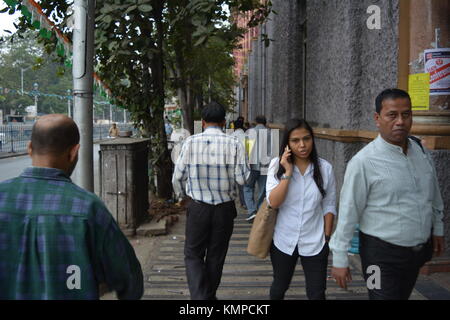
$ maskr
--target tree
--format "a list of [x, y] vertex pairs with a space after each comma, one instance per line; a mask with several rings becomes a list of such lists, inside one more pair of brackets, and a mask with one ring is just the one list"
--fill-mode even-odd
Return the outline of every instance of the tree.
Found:
[[[23, 39], [17, 39], [13, 42], [3, 42], [0, 54], [0, 85], [3, 89], [3, 100], [0, 104], [6, 115], [13, 110], [22, 115], [26, 115], [25, 107], [34, 105], [34, 93], [38, 94], [38, 108], [40, 113], [67, 113], [67, 100], [60, 98], [67, 95], [67, 89], [71, 88], [72, 79], [64, 73], [64, 69], [58, 64], [45, 59], [45, 54], [42, 49], [37, 43], [34, 36], [30, 33], [23, 34]], [[33, 83], [38, 83], [39, 86], [37, 92], [34, 91]], [[23, 75], [23, 87], [24, 93], [22, 96], [22, 73]]]
[[[173, 90], [177, 92], [183, 110], [184, 122], [193, 132], [193, 110], [195, 101], [201, 101], [204, 94], [226, 102], [232, 95], [225, 87], [230, 85], [231, 70], [226, 68], [232, 65], [230, 58], [225, 55], [235, 43], [236, 38], [243, 32], [227, 20], [230, 19], [224, 7], [228, 6], [234, 10], [253, 12], [252, 24], [264, 21], [270, 12], [271, 1], [246, 0], [98, 0], [96, 8], [96, 24], [95, 49], [96, 71], [113, 93], [112, 101], [116, 104], [125, 106], [130, 112], [135, 125], [140, 127], [146, 136], [151, 137], [150, 164], [157, 174], [158, 196], [166, 198], [170, 197], [173, 191], [170, 182], [171, 172], [171, 163], [164, 126], [164, 105], [167, 79]], [[71, 38], [71, 34], [67, 26], [71, 14], [70, 9], [71, 1], [54, 0], [43, 2], [42, 9], [47, 16], [53, 16], [56, 24]], [[43, 37], [42, 42], [48, 51], [56, 49], [57, 38], [53, 36], [48, 39]], [[18, 30], [22, 31], [25, 27], [34, 28], [27, 19], [22, 19]], [[215, 49], [216, 57], [210, 54]], [[204, 59], [208, 59], [206, 70]], [[220, 70], [211, 69], [217, 67], [223, 68]], [[214, 62], [220, 56], [219, 63]]]

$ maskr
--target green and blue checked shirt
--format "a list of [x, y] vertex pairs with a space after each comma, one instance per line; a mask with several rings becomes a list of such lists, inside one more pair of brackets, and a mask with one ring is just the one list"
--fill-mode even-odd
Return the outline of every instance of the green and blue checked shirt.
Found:
[[139, 299], [143, 293], [143, 277], [140, 264], [130, 243], [120, 230], [113, 217], [99, 198], [95, 195], [82, 189], [71, 182], [70, 178], [60, 169], [29, 167], [19, 177], [0, 183], [0, 299], [99, 299], [99, 284], [104, 283], [112, 290], [116, 291], [119, 299]]

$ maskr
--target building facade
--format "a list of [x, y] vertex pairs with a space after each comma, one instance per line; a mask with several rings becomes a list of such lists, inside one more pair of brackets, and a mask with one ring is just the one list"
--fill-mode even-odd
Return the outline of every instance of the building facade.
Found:
[[[424, 72], [423, 55], [424, 50], [434, 48], [450, 48], [450, 0], [334, 0], [330, 1], [312, 0], [273, 0], [273, 8], [277, 14], [273, 14], [267, 22], [258, 29], [243, 64], [236, 67], [246, 71], [246, 81], [241, 81], [237, 92], [247, 92], [238, 98], [237, 111], [252, 122], [257, 114], [264, 114], [273, 127], [281, 128], [283, 123], [290, 118], [303, 117], [314, 126], [319, 154], [334, 165], [339, 191], [341, 187], [347, 163], [360, 149], [378, 135], [373, 118], [375, 110], [375, 98], [383, 89], [397, 87], [408, 91], [408, 75]], [[450, 247], [450, 122], [450, 95], [430, 96], [428, 110], [414, 111], [414, 123], [411, 134], [421, 137], [431, 152], [434, 159], [445, 204], [445, 228], [447, 248]], [[267, 48], [264, 44], [262, 34], [266, 34], [272, 40]]]

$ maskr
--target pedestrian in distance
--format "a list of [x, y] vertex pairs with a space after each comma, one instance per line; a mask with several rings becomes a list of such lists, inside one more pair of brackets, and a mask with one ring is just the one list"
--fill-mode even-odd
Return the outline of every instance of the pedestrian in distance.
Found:
[[[243, 129], [243, 118], [239, 117], [235, 122], [234, 120], [234, 132], [231, 134], [239, 139], [238, 140], [242, 143], [243, 147], [245, 146], [245, 133]], [[243, 207], [246, 211], [247, 209], [244, 194], [243, 187], [245, 186], [237, 184], [237, 188], [238, 186], [238, 191], [240, 203], [241, 207]]]
[[116, 123], [113, 123], [110, 129], [109, 130], [109, 135], [111, 138], [115, 138], [119, 136], [119, 129], [117, 127]]
[[140, 264], [131, 245], [102, 201], [94, 194], [86, 191], [72, 183], [70, 177], [77, 163], [80, 137], [78, 129], [74, 121], [65, 115], [54, 114], [41, 117], [33, 126], [31, 140], [28, 145], [28, 152], [32, 159], [32, 166], [28, 168], [18, 177], [0, 183], [0, 299], [11, 300], [19, 299], [46, 300], [100, 299], [99, 287], [104, 285], [116, 292], [119, 299], [140, 299], [143, 293], [143, 276]]
[[225, 107], [213, 101], [202, 109], [202, 120], [203, 132], [189, 137], [185, 140], [176, 163], [172, 180], [174, 190], [179, 199], [183, 197], [182, 204], [187, 203], [186, 237], [184, 251], [187, 277], [191, 300], [212, 300], [217, 299], [216, 292], [220, 284], [224, 262], [233, 230], [234, 220], [237, 214], [234, 201], [235, 197], [235, 183], [243, 185], [250, 172], [246, 162], [244, 148], [237, 138], [226, 134], [221, 130], [226, 123], [225, 116]]
[[266, 190], [266, 198], [270, 207], [279, 209], [270, 252], [270, 256], [273, 269], [273, 280], [270, 290], [270, 299], [275, 300], [283, 299], [290, 285], [299, 256], [304, 270], [307, 297], [311, 300], [325, 300], [328, 258], [329, 252], [328, 241], [332, 232], [334, 217], [336, 213], [336, 192], [334, 172], [330, 163], [319, 157], [316, 149], [313, 130], [305, 120], [299, 119], [292, 119], [286, 123], [280, 151], [280, 156], [272, 160], [269, 167]]
[[[264, 199], [265, 195], [265, 189], [269, 164], [272, 157], [267, 155], [272, 153], [271, 140], [271, 132], [266, 126], [267, 121], [264, 115], [260, 115], [255, 118], [256, 126], [246, 131], [246, 137], [249, 143], [248, 148], [249, 146], [248, 154], [251, 171], [250, 176], [246, 184], [244, 185], [243, 190], [247, 211], [247, 216], [246, 220], [250, 222], [255, 218], [256, 214]], [[256, 184], [258, 187], [258, 192], [255, 199], [255, 194]]]
[[373, 300], [405, 300], [409, 298], [414, 287], [421, 267], [430, 260], [434, 249], [435, 254], [440, 255], [444, 249], [443, 226], [443, 204], [434, 166], [429, 154], [418, 141], [409, 136], [413, 120], [410, 96], [405, 91], [398, 89], [388, 89], [381, 92], [375, 100], [376, 109], [374, 119], [379, 132], [378, 137], [357, 153], [348, 163], [340, 196], [338, 225], [330, 243], [330, 247], [333, 253], [333, 262], [332, 275], [340, 287], [345, 288], [351, 279], [347, 252], [355, 225], [359, 223], [360, 255], [363, 273], [367, 283], [369, 298]]

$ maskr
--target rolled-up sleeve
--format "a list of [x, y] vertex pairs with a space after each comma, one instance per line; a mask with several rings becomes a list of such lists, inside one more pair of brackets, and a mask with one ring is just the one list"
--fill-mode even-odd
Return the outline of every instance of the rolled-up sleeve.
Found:
[[355, 226], [359, 221], [361, 214], [366, 206], [368, 190], [368, 184], [364, 172], [363, 163], [357, 159], [353, 158], [349, 163], [347, 167], [341, 192], [340, 199], [337, 227], [330, 241], [329, 246], [333, 253], [333, 266], [340, 268], [348, 267], [348, 250], [350, 246], [350, 242], [353, 236]]
[[275, 189], [280, 182], [276, 177], [276, 176], [278, 169], [278, 164], [279, 160], [278, 157], [273, 159], [272, 159], [270, 163], [267, 175], [266, 186], [266, 200], [270, 207], [270, 202], [269, 197], [272, 190]]
[[334, 173], [332, 166], [331, 165], [327, 168], [326, 172], [327, 178], [327, 183], [325, 191], [327, 193], [322, 201], [323, 214], [325, 215], [329, 213], [331, 213], [336, 216], [336, 185]]

